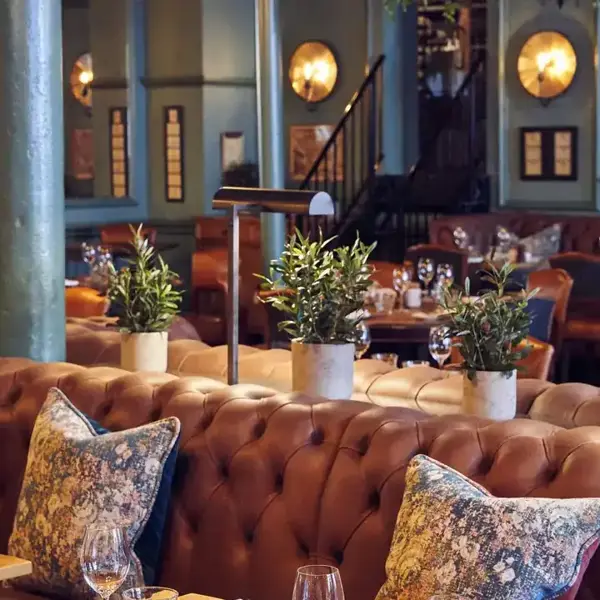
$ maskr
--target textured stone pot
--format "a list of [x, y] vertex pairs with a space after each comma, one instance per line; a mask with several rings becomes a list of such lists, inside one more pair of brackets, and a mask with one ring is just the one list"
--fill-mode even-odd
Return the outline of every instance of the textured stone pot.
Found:
[[168, 332], [131, 333], [121, 332], [121, 368], [130, 371], [143, 371], [166, 372], [167, 368], [168, 350]]
[[353, 390], [354, 354], [355, 350], [354, 344], [307, 344], [292, 342], [292, 383], [293, 391], [334, 400], [345, 400], [351, 397]]
[[467, 372], [463, 372], [463, 413], [498, 420], [508, 420], [514, 418], [516, 414], [516, 385], [517, 381], [516, 370], [509, 373], [503, 372], [478, 371], [474, 379], [469, 379]]

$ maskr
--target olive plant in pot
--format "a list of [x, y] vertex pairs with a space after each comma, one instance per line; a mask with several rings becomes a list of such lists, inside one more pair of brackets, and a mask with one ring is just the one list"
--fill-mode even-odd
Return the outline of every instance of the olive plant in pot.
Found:
[[366, 261], [376, 245], [367, 246], [357, 238], [353, 245], [330, 248], [335, 238], [325, 239], [320, 231], [318, 240], [312, 241], [297, 231], [287, 243], [280, 259], [272, 262], [269, 276], [260, 276], [263, 290], [277, 293], [267, 296], [263, 301], [284, 313], [285, 318], [278, 326], [292, 337], [292, 390], [331, 399], [349, 399], [353, 390], [354, 344], [358, 336], [358, 325], [366, 317], [363, 310], [364, 296], [371, 284], [372, 267]]
[[142, 234], [142, 224], [137, 230], [130, 226], [132, 234], [132, 255], [128, 261], [129, 265], [118, 271], [111, 265], [109, 280], [108, 295], [119, 315], [117, 323], [121, 331], [121, 368], [131, 371], [150, 371], [165, 372], [167, 368], [168, 346], [168, 331], [179, 310], [181, 299], [181, 292], [174, 288], [173, 282], [177, 279], [177, 274], [173, 272]]
[[470, 298], [470, 282], [466, 279], [464, 292], [446, 292], [442, 304], [450, 319], [449, 334], [452, 338], [452, 345], [458, 349], [462, 357], [463, 381], [463, 409], [466, 413], [499, 420], [515, 418], [516, 410], [516, 381], [517, 363], [528, 355], [531, 348], [527, 343], [527, 337], [532, 318], [526, 309], [529, 301], [538, 290], [507, 295], [505, 291], [514, 267], [508, 263], [498, 269], [492, 265], [484, 272], [482, 279], [490, 284], [490, 289], [474, 298]]

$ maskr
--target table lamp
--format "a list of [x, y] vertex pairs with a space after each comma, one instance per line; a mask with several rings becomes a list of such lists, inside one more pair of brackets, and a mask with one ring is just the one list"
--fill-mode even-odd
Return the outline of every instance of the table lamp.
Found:
[[302, 214], [312, 216], [334, 215], [334, 204], [330, 195], [322, 191], [306, 191], [253, 188], [221, 187], [214, 196], [212, 203], [213, 209], [227, 209], [229, 214], [228, 233], [228, 330], [227, 334], [228, 344], [228, 385], [238, 384], [239, 306], [239, 212], [251, 209], [255, 212], [265, 212], [291, 214]]

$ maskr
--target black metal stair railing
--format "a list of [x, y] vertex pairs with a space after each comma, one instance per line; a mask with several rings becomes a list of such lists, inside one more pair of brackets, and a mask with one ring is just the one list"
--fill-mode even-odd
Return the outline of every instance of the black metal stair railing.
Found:
[[334, 217], [294, 217], [291, 224], [297, 227], [306, 235], [315, 233], [320, 226], [326, 235], [339, 234], [349, 220], [354, 209], [368, 197], [374, 186], [378, 167], [383, 159], [382, 140], [382, 100], [384, 55], [380, 55], [374, 62], [368, 71], [363, 82], [346, 107], [344, 113], [300, 186], [303, 190], [325, 191], [335, 199], [336, 212]]
[[386, 215], [381, 221], [378, 236], [393, 238], [395, 248], [392, 253], [394, 260], [400, 260], [406, 248], [413, 244], [427, 241], [429, 221], [439, 215], [474, 210], [480, 194], [482, 167], [485, 171], [485, 52], [481, 50], [474, 58], [462, 84], [442, 109], [438, 106], [435, 122], [430, 118], [429, 134], [422, 142], [420, 156], [405, 177], [388, 192], [388, 197], [385, 201]]

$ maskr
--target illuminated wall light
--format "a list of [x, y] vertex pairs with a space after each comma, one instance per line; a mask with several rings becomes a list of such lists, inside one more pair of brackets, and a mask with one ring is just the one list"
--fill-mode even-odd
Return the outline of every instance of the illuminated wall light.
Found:
[[305, 42], [295, 50], [290, 61], [289, 74], [290, 83], [296, 94], [308, 103], [316, 103], [322, 101], [331, 95], [336, 84], [338, 73], [338, 65], [331, 49], [321, 42]]
[[542, 31], [531, 36], [524, 44], [518, 58], [517, 69], [520, 82], [526, 91], [546, 105], [553, 99], [566, 91], [572, 83], [577, 69], [577, 59], [575, 51], [569, 40], [561, 33], [554, 31]]

